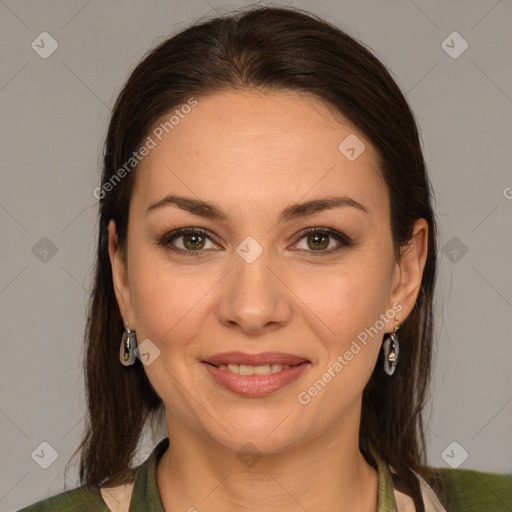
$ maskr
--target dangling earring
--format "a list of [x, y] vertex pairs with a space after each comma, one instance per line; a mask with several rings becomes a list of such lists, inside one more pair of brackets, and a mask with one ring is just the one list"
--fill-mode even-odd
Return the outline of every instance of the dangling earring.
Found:
[[131, 331], [128, 326], [128, 322], [126, 322], [126, 329], [122, 336], [120, 347], [120, 362], [125, 366], [130, 366], [134, 364], [135, 360], [135, 349], [137, 345], [137, 341], [135, 331]]
[[393, 328], [393, 330], [389, 336], [386, 340], [383, 345], [384, 359], [384, 370], [387, 374], [391, 376], [395, 371], [398, 359], [399, 349], [399, 345], [398, 338], [396, 333], [402, 326], [398, 325]]

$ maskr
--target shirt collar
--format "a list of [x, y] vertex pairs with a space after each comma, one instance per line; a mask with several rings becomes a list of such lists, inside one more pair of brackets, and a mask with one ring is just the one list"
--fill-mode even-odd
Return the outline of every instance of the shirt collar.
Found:
[[371, 453], [377, 465], [378, 477], [378, 512], [398, 512], [394, 491], [394, 487], [390, 470], [388, 465], [377, 452], [370, 447]]
[[157, 444], [147, 459], [137, 470], [131, 499], [129, 508], [129, 512], [139, 512], [143, 510], [150, 512], [165, 512], [161, 500], [157, 485], [157, 463], [170, 444], [167, 436]]
[[[137, 512], [141, 510], [146, 510], [150, 512], [165, 512], [161, 500], [157, 485], [157, 464], [163, 454], [167, 449], [169, 445], [169, 439], [167, 436], [158, 443], [144, 463], [138, 468], [136, 473], [132, 496], [130, 503], [129, 512]], [[391, 474], [388, 466], [385, 462], [376, 452], [372, 450], [372, 455], [377, 465], [378, 477], [378, 512], [398, 512], [394, 493], [394, 489]]]

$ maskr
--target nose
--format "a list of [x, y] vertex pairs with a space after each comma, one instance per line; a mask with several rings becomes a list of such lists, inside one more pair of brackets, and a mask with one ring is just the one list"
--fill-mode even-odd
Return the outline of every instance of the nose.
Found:
[[245, 259], [237, 254], [235, 258], [234, 267], [224, 281], [222, 292], [219, 297], [217, 312], [219, 320], [222, 324], [231, 328], [236, 326], [246, 334], [255, 335], [261, 335], [284, 326], [290, 319], [292, 308], [290, 300], [291, 291], [286, 285], [275, 264], [273, 265], [267, 251], [263, 250], [255, 259]]

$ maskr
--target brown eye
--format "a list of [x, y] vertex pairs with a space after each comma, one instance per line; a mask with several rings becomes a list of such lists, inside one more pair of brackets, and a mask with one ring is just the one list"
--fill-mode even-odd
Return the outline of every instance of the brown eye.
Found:
[[345, 246], [350, 246], [351, 242], [350, 238], [342, 233], [331, 229], [323, 228], [310, 228], [302, 233], [300, 240], [305, 239], [305, 243], [306, 247], [301, 247], [297, 243], [297, 247], [302, 250], [312, 253], [313, 256], [318, 256], [326, 254], [330, 254], [339, 250]]
[[205, 239], [202, 235], [194, 234], [183, 235], [178, 238], [183, 238], [183, 244], [187, 250], [203, 249], [205, 243]]
[[327, 249], [329, 245], [329, 235], [321, 233], [317, 233], [315, 234], [311, 234], [306, 236], [308, 242], [308, 246], [314, 250]]
[[[207, 235], [205, 231], [195, 228], [183, 228], [166, 234], [158, 241], [158, 245], [174, 252], [190, 255], [199, 255], [206, 252], [206, 249], [213, 248], [215, 247], [209, 235]], [[206, 247], [209, 241], [213, 247]]]

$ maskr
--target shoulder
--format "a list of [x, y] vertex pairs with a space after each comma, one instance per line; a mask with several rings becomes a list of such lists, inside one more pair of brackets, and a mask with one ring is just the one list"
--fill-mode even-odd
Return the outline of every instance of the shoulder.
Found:
[[512, 474], [500, 474], [467, 469], [459, 469], [437, 468], [438, 477], [430, 483], [433, 489], [445, 507], [451, 512], [499, 512], [512, 511]]
[[130, 476], [127, 482], [113, 487], [98, 486], [90, 483], [39, 501], [15, 512], [52, 512], [56, 511], [63, 512], [127, 512], [132, 505], [138, 510], [148, 510], [147, 506], [161, 507], [161, 504], [156, 481], [156, 463], [169, 444], [169, 438], [164, 438], [153, 450], [146, 460], [137, 467], [129, 470]]
[[109, 509], [103, 500], [98, 487], [88, 484], [71, 490], [62, 492], [54, 496], [42, 500], [17, 511], [20, 512], [48, 512], [52, 511], [67, 512], [109, 512]]

